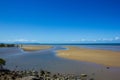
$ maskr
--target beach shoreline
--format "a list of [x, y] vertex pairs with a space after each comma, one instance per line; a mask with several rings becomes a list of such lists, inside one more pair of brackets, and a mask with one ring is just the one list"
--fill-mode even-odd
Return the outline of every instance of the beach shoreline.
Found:
[[68, 49], [66, 50], [57, 50], [56, 52], [57, 54], [56, 55], [61, 58], [69, 59], [74, 60], [86, 62], [90, 62], [106, 66], [115, 67], [120, 67], [120, 62], [119, 64], [120, 60], [120, 52], [118, 51], [103, 50], [99, 50], [93, 49], [84, 48], [69, 46], [64, 47]]

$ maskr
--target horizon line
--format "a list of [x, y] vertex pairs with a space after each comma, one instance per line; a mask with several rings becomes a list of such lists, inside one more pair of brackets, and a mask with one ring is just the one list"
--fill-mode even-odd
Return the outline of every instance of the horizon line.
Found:
[[[36, 44], [41, 45], [45, 45], [50, 44], [48, 45], [57, 44], [55, 45], [59, 44], [57, 45], [62, 44], [60, 45], [64, 44], [62, 45], [66, 44], [70, 44], [73, 45], [71, 44], [75, 45], [73, 44], [78, 45], [76, 44], [81, 45], [91, 45], [94, 44], [92, 45], [97, 44], [107, 44], [105, 45], [109, 44], [107, 45], [111, 44], [115, 45], [113, 44], [120, 44], [120, 43], [116, 42], [107, 43], [105, 42], [100, 43], [102, 42], [94, 43], [41, 43], [37, 42], [29, 43], [30, 42], [24, 43], [25, 42], [17, 43], [10, 43], [4, 42], [3, 44], [29, 44], [27, 45], [31, 44], [35, 44], [38, 45]], [[0, 43], [1, 45], [2, 43], [0, 41]]]

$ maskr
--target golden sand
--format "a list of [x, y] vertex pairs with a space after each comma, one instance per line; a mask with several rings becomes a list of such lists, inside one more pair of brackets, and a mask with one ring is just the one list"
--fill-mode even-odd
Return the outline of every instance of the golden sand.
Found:
[[83, 48], [77, 47], [67, 46], [69, 47], [65, 47], [70, 49], [68, 50], [58, 50], [57, 53], [58, 53], [57, 56], [64, 58], [76, 60], [88, 62], [91, 62], [104, 65], [106, 66], [119, 67], [120, 67], [120, 52], [115, 51], [101, 50], [96, 50]]
[[43, 50], [52, 48], [52, 46], [48, 46], [46, 45], [47, 46], [43, 45], [39, 46], [34, 45], [36, 46], [32, 45], [23, 45], [21, 48], [25, 51], [30, 51]]

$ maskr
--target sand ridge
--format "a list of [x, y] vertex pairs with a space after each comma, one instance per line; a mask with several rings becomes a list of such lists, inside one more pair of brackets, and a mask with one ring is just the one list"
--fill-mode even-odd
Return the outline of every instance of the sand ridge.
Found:
[[115, 51], [103, 50], [96, 50], [83, 48], [70, 46], [65, 47], [70, 49], [66, 50], [58, 50], [57, 52], [57, 56], [64, 58], [76, 60], [88, 62], [91, 62], [104, 65], [107, 66], [120, 67], [120, 52]]
[[39, 45], [41, 46], [37, 45], [39, 46], [34, 45], [36, 46], [32, 45], [23, 45], [21, 48], [25, 51], [32, 51], [43, 50], [52, 48], [52, 46], [44, 45]]

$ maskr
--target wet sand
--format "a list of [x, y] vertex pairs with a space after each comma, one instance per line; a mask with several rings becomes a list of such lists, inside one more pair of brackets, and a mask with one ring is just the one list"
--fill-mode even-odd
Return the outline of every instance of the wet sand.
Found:
[[44, 46], [46, 45], [36, 46], [37, 45], [33, 46], [35, 45], [23, 45], [21, 48], [25, 51], [35, 51], [40, 50], [44, 50], [52, 48], [52, 46], [46, 46], [48, 45]]
[[70, 46], [65, 47], [69, 49], [67, 50], [58, 50], [57, 52], [57, 56], [68, 59], [77, 60], [87, 62], [92, 62], [98, 64], [100, 64], [106, 66], [116, 67], [120, 67], [120, 52], [115, 51], [103, 50], [96, 50], [83, 48]]

